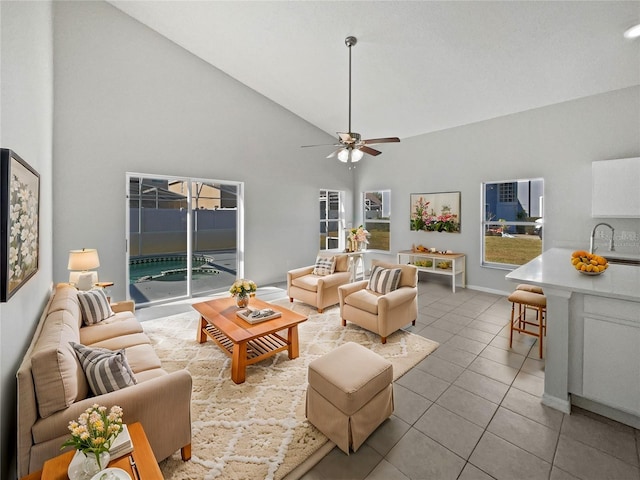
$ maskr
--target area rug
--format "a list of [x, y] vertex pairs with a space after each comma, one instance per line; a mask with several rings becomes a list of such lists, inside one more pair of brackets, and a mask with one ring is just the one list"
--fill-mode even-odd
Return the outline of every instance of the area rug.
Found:
[[404, 331], [399, 331], [389, 336], [386, 345], [381, 344], [380, 337], [351, 324], [341, 325], [338, 308], [334, 307], [321, 314], [301, 303], [284, 300], [273, 303], [308, 315], [308, 320], [299, 326], [300, 357], [289, 361], [286, 351], [247, 368], [246, 383], [236, 385], [230, 378], [231, 360], [212, 340], [200, 345], [196, 340], [199, 317], [196, 311], [143, 322], [144, 330], [150, 338], [165, 370], [187, 369], [193, 377], [192, 408], [192, 459], [187, 462], [181, 461], [179, 452], [159, 464], [166, 479], [281, 479], [321, 448], [327, 446], [328, 439], [305, 419], [305, 399], [307, 384], [307, 367], [310, 362], [348, 341], [356, 342], [392, 361], [395, 380], [437, 348], [438, 343]]

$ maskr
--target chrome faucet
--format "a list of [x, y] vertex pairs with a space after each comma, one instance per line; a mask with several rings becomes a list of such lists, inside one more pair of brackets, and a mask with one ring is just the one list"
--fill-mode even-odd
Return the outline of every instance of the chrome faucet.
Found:
[[594, 244], [595, 234], [598, 227], [602, 225], [611, 228], [611, 235], [609, 247], [609, 251], [615, 251], [614, 238], [614, 234], [615, 230], [612, 226], [606, 223], [597, 223], [594, 227], [591, 233], [590, 240], [590, 245], [589, 252], [593, 254], [595, 249]]

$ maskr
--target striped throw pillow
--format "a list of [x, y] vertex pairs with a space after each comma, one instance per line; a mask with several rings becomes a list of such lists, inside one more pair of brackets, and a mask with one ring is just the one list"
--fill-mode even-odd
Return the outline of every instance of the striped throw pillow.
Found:
[[75, 351], [77, 356], [84, 371], [90, 388], [94, 395], [99, 395], [118, 390], [137, 383], [124, 354], [124, 349], [117, 351], [113, 351], [101, 348], [91, 348], [74, 342], [70, 342]]
[[313, 274], [321, 276], [329, 275], [334, 273], [336, 264], [336, 260], [335, 257], [328, 257], [318, 256], [316, 259], [315, 267], [313, 271]]
[[368, 286], [368, 289], [381, 294], [386, 294], [398, 288], [400, 278], [401, 270], [400, 268], [390, 269], [386, 269], [378, 265], [376, 265], [372, 268]]
[[88, 326], [96, 324], [114, 315], [104, 290], [100, 289], [84, 291], [78, 291], [78, 298], [81, 308], [83, 323]]

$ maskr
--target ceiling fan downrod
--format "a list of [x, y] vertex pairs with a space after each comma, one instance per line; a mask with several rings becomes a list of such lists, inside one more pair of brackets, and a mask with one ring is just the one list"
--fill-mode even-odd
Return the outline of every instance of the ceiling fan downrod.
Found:
[[348, 70], [349, 78], [348, 103], [348, 131], [350, 135], [351, 133], [351, 74], [351, 47], [357, 45], [357, 38], [353, 36], [349, 36], [345, 38], [345, 43], [349, 50], [349, 72]]

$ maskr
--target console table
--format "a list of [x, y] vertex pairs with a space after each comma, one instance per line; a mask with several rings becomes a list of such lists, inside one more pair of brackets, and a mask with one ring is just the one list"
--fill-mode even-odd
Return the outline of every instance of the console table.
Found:
[[347, 255], [349, 258], [349, 270], [351, 274], [351, 278], [350, 280], [352, 283], [358, 280], [365, 280], [365, 273], [364, 256], [365, 250], [361, 250], [353, 252], [346, 252], [343, 250], [334, 249], [330, 249], [325, 251], [341, 255]]
[[[465, 254], [456, 253], [448, 254], [425, 252], [415, 252], [411, 250], [406, 250], [397, 252], [397, 262], [400, 264], [407, 263], [415, 265], [419, 271], [436, 274], [450, 276], [452, 280], [452, 291], [455, 293], [457, 275], [461, 275], [461, 285], [464, 289], [466, 285], [465, 262], [466, 258]], [[447, 268], [439, 268], [438, 264], [444, 264], [446, 261], [450, 266]], [[420, 265], [424, 260], [425, 264]], [[418, 265], [415, 264], [418, 260]], [[430, 260], [431, 265], [428, 264]]]

